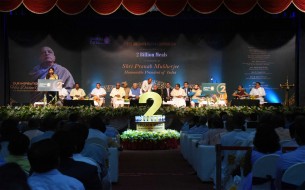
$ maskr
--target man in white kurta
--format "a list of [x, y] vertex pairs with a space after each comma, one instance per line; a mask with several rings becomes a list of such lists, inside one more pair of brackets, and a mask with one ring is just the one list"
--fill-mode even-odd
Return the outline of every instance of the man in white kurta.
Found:
[[112, 104], [114, 108], [121, 107], [123, 107], [124, 103], [124, 100], [125, 92], [124, 88], [120, 87], [120, 83], [116, 83], [116, 87], [112, 89], [111, 93], [110, 94], [111, 98], [112, 96]]
[[152, 82], [152, 78], [148, 78], [148, 80], [144, 80], [142, 83], [141, 87], [142, 93], [150, 92], [152, 88], [152, 84], [153, 86]]
[[104, 88], [102, 88], [100, 83], [97, 83], [96, 86], [97, 87], [93, 89], [90, 94], [94, 101], [94, 104], [97, 106], [102, 106], [105, 102], [105, 100], [106, 92]]
[[75, 88], [72, 89], [70, 93], [71, 98], [74, 100], [83, 100], [86, 95], [86, 94], [82, 88], [81, 89], [79, 83], [75, 83]]
[[173, 102], [174, 106], [179, 107], [185, 107], [186, 105], [185, 99], [186, 95], [185, 91], [184, 90], [180, 88], [180, 84], [176, 84], [174, 89], [171, 91], [171, 95], [173, 98]]
[[260, 104], [264, 104], [264, 98], [266, 95], [264, 88], [262, 87], [261, 86], [260, 82], [256, 82], [255, 87], [251, 89], [250, 94], [249, 92], [250, 97], [253, 96], [260, 101]]

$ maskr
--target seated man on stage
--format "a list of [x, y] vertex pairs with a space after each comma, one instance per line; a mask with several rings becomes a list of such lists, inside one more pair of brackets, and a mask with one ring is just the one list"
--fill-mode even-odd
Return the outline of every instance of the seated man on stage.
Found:
[[139, 102], [139, 98], [142, 93], [142, 90], [139, 88], [137, 83], [133, 83], [132, 88], [130, 90], [129, 94], [130, 102], [130, 106], [138, 106]]
[[124, 100], [125, 92], [124, 88], [120, 87], [120, 83], [116, 83], [116, 87], [112, 89], [111, 93], [110, 94], [111, 98], [112, 97], [111, 101], [114, 108], [121, 107], [123, 107], [124, 103]]
[[190, 104], [190, 93], [192, 89], [189, 87], [189, 83], [188, 82], [184, 82], [183, 89], [187, 95], [185, 99], [186, 103], [186, 107], [187, 105], [189, 108]]
[[59, 93], [59, 97], [60, 101], [63, 101], [66, 97], [67, 99], [68, 94], [69, 95], [68, 91], [64, 88], [63, 88], [57, 93]]
[[166, 82], [166, 86], [162, 91], [163, 99], [166, 103], [166, 101], [170, 101], [172, 99], [171, 94], [172, 89], [170, 83], [168, 82]]
[[186, 106], [185, 97], [187, 96], [184, 90], [180, 88], [180, 84], [177, 83], [175, 86], [175, 88], [171, 91], [171, 95], [173, 98], [173, 102], [174, 106], [179, 107], [184, 107]]
[[100, 83], [96, 83], [96, 88], [93, 89], [90, 94], [94, 101], [94, 104], [97, 106], [102, 106], [105, 102], [105, 100], [106, 92], [104, 88], [101, 88], [101, 84]]
[[261, 87], [261, 83], [260, 82], [256, 82], [255, 85], [255, 87], [251, 89], [251, 90], [249, 94], [251, 99], [252, 97], [261, 101], [260, 102], [261, 105], [264, 104], [264, 98], [266, 95], [265, 91], [263, 87]]
[[236, 91], [231, 95], [234, 96], [235, 99], [244, 99], [249, 96], [248, 94], [244, 89], [242, 85], [238, 85], [238, 87]]
[[199, 86], [199, 84], [195, 84], [193, 88], [189, 94], [190, 96], [191, 94], [191, 103], [190, 101], [191, 107], [195, 107], [196, 103], [197, 104], [199, 105], [199, 101], [202, 91]]
[[159, 89], [157, 84], [154, 84], [152, 90], [150, 91], [157, 93], [158, 93], [161, 97], [162, 93], [161, 89]]
[[84, 98], [86, 95], [86, 94], [82, 88], [81, 89], [79, 83], [75, 83], [75, 88], [72, 89], [70, 93], [70, 96], [72, 100], [84, 100]]
[[125, 81], [121, 83], [123, 84], [122, 85], [125, 91], [125, 95], [124, 99], [129, 99], [130, 87], [128, 87], [128, 83]]

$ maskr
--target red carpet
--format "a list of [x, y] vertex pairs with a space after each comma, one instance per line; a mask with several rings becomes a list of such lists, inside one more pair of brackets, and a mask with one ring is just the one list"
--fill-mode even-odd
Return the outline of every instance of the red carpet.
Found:
[[213, 183], [205, 183], [201, 182], [190, 165], [183, 158], [181, 154], [179, 148], [174, 150], [163, 150], [141, 151], [137, 151], [125, 150], [120, 154], [119, 171], [119, 180], [117, 184], [113, 184], [113, 190], [144, 190], [160, 190], [164, 189], [169, 190], [169, 189], [180, 190], [186, 190], [190, 189], [195, 190], [206, 190], [213, 189]]

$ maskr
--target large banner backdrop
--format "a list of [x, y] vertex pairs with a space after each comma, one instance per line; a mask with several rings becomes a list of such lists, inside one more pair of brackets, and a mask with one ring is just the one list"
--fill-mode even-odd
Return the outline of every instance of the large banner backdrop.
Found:
[[272, 103], [279, 103], [284, 102], [284, 91], [279, 85], [284, 83], [289, 76], [289, 82], [294, 83], [295, 75], [295, 35], [288, 30], [272, 32], [268, 31], [258, 32], [248, 31], [228, 34], [224, 31], [199, 33], [201, 32], [183, 33], [177, 32], [173, 34], [162, 33], [150, 34], [152, 33], [135, 34], [131, 33], [113, 34], [106, 33], [86, 34], [79, 40], [75, 35], [60, 37], [53, 34], [48, 34], [37, 36], [29, 34], [21, 34], [17, 32], [10, 36], [9, 43], [10, 93], [11, 102], [26, 103], [37, 101], [40, 99], [33, 99], [37, 86], [37, 78], [33, 77], [33, 67], [39, 68], [40, 62], [40, 48], [48, 45], [54, 52], [57, 64], [67, 69], [71, 74], [74, 81], [79, 83], [88, 96], [98, 81], [104, 86], [108, 94], [117, 82], [127, 81], [130, 87], [133, 82], [140, 83], [150, 76], [162, 88], [165, 82], [170, 82], [172, 86], [179, 82], [182, 86], [184, 81], [188, 81], [191, 85], [206, 83], [226, 83], [228, 99], [232, 99], [231, 95], [240, 83], [249, 92], [256, 81], [260, 82], [267, 92], [266, 101]]

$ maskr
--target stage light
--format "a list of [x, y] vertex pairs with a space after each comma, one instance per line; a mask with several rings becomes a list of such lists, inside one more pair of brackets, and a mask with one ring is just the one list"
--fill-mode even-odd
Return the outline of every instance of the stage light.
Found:
[[265, 101], [269, 103], [281, 103], [280, 101], [280, 97], [279, 99], [278, 94], [276, 94], [276, 92], [271, 89], [265, 89], [266, 95]]

